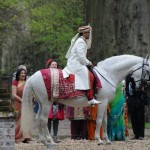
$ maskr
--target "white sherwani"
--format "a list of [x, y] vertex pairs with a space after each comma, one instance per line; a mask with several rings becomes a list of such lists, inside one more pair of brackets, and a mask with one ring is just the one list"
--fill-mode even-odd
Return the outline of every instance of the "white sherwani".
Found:
[[72, 48], [67, 62], [67, 66], [63, 69], [64, 77], [68, 77], [66, 76], [70, 74], [75, 74], [75, 89], [82, 90], [86, 90], [90, 89], [90, 87], [89, 72], [86, 66], [90, 64], [90, 61], [86, 58], [87, 50], [87, 45], [84, 38], [83, 37], [79, 37], [76, 41]]

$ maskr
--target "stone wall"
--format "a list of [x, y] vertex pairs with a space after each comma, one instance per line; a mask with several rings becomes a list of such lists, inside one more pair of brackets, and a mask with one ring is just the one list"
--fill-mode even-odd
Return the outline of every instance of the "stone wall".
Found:
[[0, 117], [0, 150], [15, 150], [15, 118], [13, 117]]

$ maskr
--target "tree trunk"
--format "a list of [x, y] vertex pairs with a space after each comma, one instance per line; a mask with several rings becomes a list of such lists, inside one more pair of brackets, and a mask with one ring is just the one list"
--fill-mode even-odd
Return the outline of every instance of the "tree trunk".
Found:
[[146, 56], [148, 52], [149, 54], [150, 44], [150, 1], [144, 0], [125, 0], [127, 1], [121, 0], [85, 0], [86, 16], [86, 23], [90, 23], [93, 28], [93, 37], [92, 46], [90, 51], [90, 55], [93, 62], [98, 62], [102, 59], [115, 55], [122, 54], [133, 54], [141, 56]]

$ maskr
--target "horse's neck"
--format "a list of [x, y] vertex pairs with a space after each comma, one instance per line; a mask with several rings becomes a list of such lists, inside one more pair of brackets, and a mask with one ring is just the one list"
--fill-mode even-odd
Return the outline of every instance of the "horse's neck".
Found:
[[129, 58], [113, 64], [113, 63], [109, 66], [101, 66], [104, 70], [110, 74], [110, 77], [111, 79], [116, 85], [122, 81], [128, 74], [132, 72], [135, 65], [139, 63], [142, 63], [143, 59], [139, 57], [132, 57], [130, 58], [129, 56]]

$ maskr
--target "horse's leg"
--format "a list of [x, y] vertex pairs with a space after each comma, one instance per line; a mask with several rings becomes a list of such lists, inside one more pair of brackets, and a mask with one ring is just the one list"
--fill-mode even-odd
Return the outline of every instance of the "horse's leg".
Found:
[[102, 122], [104, 115], [107, 105], [106, 102], [103, 101], [101, 105], [100, 103], [98, 106], [97, 114], [96, 125], [95, 135], [95, 139], [98, 140], [98, 144], [103, 144], [103, 142], [100, 137], [100, 130], [102, 123]]
[[43, 145], [49, 145], [51, 142], [51, 144], [55, 144], [50, 134], [47, 126], [48, 119], [48, 115], [50, 108], [51, 104], [48, 100], [46, 101], [45, 101], [42, 103], [41, 104], [39, 100], [39, 109], [38, 113], [36, 117], [38, 130], [39, 130], [39, 140], [43, 143], [45, 144]]
[[107, 108], [104, 113], [103, 122], [102, 120], [103, 132], [103, 137], [107, 144], [111, 144], [110, 140], [108, 139], [107, 128]]
[[53, 139], [50, 133], [49, 132], [47, 124], [48, 122], [48, 116], [51, 106], [51, 104], [47, 105], [49, 104], [45, 105], [45, 103], [42, 108], [41, 118], [42, 116], [43, 118], [42, 127], [43, 129], [43, 133], [45, 137], [47, 142], [53, 144], [53, 145], [56, 144], [53, 140]]

